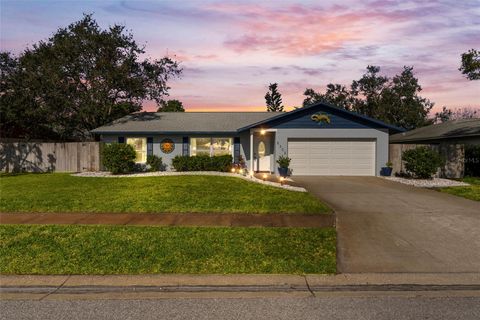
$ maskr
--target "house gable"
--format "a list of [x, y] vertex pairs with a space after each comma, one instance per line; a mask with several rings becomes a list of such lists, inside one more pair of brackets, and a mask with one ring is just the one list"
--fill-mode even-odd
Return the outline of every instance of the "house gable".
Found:
[[246, 130], [252, 128], [259, 127], [285, 129], [373, 129], [387, 129], [394, 133], [403, 131], [403, 129], [392, 126], [377, 120], [324, 103], [319, 103], [308, 107], [300, 108], [295, 110], [258, 123], [253, 124], [250, 126], [242, 128], [238, 131]]
[[369, 123], [363, 120], [347, 114], [341, 114], [337, 111], [320, 106], [319, 107], [306, 110], [303, 112], [299, 112], [289, 119], [279, 119], [271, 124], [272, 128], [293, 129], [297, 128], [314, 129], [325, 129], [366, 128], [382, 128], [378, 125]]

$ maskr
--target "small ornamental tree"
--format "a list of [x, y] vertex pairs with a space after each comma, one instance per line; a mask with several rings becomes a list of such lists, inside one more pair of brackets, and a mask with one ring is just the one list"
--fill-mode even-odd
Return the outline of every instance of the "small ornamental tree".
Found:
[[126, 173], [134, 171], [135, 165], [136, 153], [132, 145], [121, 143], [112, 143], [104, 146], [102, 153], [103, 163], [106, 168], [113, 174]]
[[405, 168], [408, 173], [412, 175], [416, 178], [425, 179], [429, 179], [437, 172], [440, 167], [444, 165], [444, 161], [440, 154], [429, 148], [425, 147], [418, 147], [414, 149], [407, 150], [402, 153], [402, 159], [405, 163]]

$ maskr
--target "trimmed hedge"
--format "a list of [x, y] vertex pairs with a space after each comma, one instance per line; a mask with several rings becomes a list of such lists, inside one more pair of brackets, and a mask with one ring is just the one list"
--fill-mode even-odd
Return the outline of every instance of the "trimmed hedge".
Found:
[[429, 179], [437, 172], [440, 167], [444, 165], [444, 160], [439, 153], [427, 147], [417, 147], [417, 148], [409, 150], [404, 151], [402, 155], [402, 159], [405, 163], [405, 168], [409, 174], [413, 175], [416, 178], [425, 179]]
[[134, 171], [135, 167], [136, 152], [132, 146], [127, 144], [121, 143], [111, 143], [104, 146], [102, 153], [103, 165], [113, 174], [126, 173]]
[[149, 166], [148, 170], [152, 172], [157, 171], [164, 171], [165, 169], [165, 167], [163, 163], [162, 158], [155, 155], [148, 155], [146, 164]]
[[200, 155], [198, 156], [177, 156], [173, 158], [172, 163], [172, 167], [177, 171], [217, 171], [226, 172], [231, 170], [233, 159], [231, 155], [214, 156], [212, 157], [205, 155]]

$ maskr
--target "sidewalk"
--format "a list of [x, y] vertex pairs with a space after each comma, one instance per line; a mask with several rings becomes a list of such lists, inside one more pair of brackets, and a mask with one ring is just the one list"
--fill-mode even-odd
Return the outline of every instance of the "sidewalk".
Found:
[[471, 296], [480, 296], [480, 274], [467, 273], [423, 274], [352, 274], [330, 275], [175, 275], [118, 275], [96, 276], [69, 275], [63, 276], [37, 276], [33, 275], [21, 276], [0, 276], [0, 299], [33, 299], [37, 300], [52, 299], [100, 299], [133, 298], [207, 297], [263, 297], [284, 296], [301, 297], [329, 295], [338, 293], [361, 294], [374, 294], [401, 293], [414, 294], [424, 293], [433, 294], [446, 291]]
[[0, 213], [0, 224], [67, 224], [90, 225], [121, 225], [174, 226], [221, 226], [228, 227], [232, 226], [237, 227], [330, 227], [334, 226], [335, 218], [333, 214], [308, 215], [294, 214], [215, 214], [193, 213], [170, 214], [170, 213], [147, 214], [135, 213]]

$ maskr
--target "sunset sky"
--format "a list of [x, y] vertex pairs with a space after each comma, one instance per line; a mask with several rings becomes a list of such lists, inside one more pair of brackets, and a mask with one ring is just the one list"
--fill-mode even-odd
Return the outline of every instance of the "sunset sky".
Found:
[[[480, 49], [480, 1], [353, 1], [161, 1], [1, 1], [1, 28], [0, 41], [2, 51], [21, 52], [25, 47], [50, 36], [55, 30], [81, 18], [83, 13], [91, 13], [103, 28], [118, 22], [130, 29], [138, 43], [146, 45], [147, 55], [157, 59], [165, 55], [176, 56], [184, 69], [183, 76], [171, 83], [171, 98], [182, 100], [188, 111], [265, 111], [264, 95], [270, 82], [278, 82], [286, 107], [301, 106], [304, 88], [310, 87], [322, 91], [329, 82], [348, 84], [362, 75], [367, 65], [379, 65], [384, 73], [391, 76], [400, 71], [404, 65], [412, 65], [423, 88], [422, 95], [432, 100], [437, 111], [444, 105], [451, 107], [480, 107], [480, 81], [469, 81], [458, 71], [461, 53], [473, 48]], [[144, 109], [153, 110], [153, 104], [146, 104]]]

